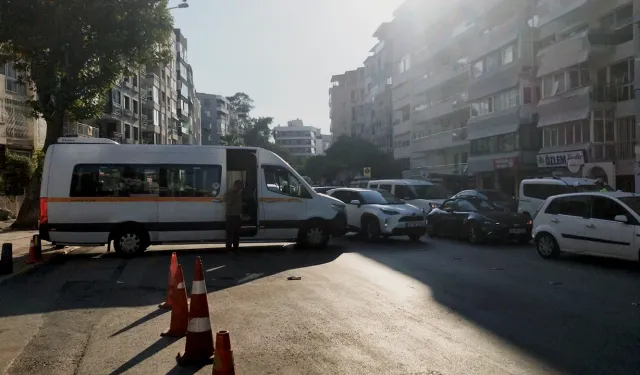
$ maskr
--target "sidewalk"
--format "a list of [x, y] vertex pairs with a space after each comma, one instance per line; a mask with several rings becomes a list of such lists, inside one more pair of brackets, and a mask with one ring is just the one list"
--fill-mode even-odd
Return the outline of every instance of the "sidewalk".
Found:
[[[28, 258], [30, 243], [33, 235], [38, 233], [38, 231], [5, 231], [0, 233], [0, 245], [7, 243], [12, 243], [13, 261], [13, 273], [9, 275], [0, 275], [0, 284], [14, 276], [27, 272], [39, 264], [31, 265], [27, 265], [25, 262]], [[43, 263], [46, 262], [56, 255], [65, 253], [65, 249], [56, 250], [47, 242], [42, 242]]]

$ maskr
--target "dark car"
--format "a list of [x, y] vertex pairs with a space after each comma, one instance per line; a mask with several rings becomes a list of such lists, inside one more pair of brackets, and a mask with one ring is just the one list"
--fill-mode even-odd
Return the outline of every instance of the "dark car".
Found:
[[532, 221], [521, 213], [507, 212], [491, 203], [485, 199], [477, 197], [460, 197], [450, 199], [444, 202], [440, 208], [433, 209], [427, 216], [427, 233], [433, 237], [439, 236], [465, 238], [472, 243], [480, 243], [491, 240], [506, 241], [516, 241], [522, 244], [528, 243], [531, 239]]
[[326, 187], [312, 187], [314, 191], [318, 193], [325, 194], [329, 191], [334, 189], [341, 188], [336, 186], [330, 186], [328, 187], [324, 186]]
[[465, 190], [456, 194], [451, 198], [456, 198], [473, 197], [487, 200], [491, 203], [501, 208], [506, 211], [517, 212], [518, 207], [518, 203], [516, 199], [506, 194], [499, 190], [491, 189], [472, 189], [470, 190]]

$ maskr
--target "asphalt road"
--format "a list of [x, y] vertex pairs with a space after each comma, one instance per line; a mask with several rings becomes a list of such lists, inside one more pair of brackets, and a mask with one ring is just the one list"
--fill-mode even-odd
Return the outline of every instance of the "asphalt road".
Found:
[[[586, 258], [570, 257], [553, 262], [540, 259], [532, 246], [474, 246], [450, 240], [430, 240], [420, 245], [397, 239], [373, 246], [354, 239], [341, 239], [329, 251], [301, 251], [288, 246], [248, 247], [237, 257], [209, 249], [190, 249], [178, 253], [190, 285], [196, 255], [203, 257], [213, 330], [230, 330], [237, 374], [608, 374], [640, 374], [640, 272], [635, 264]], [[175, 355], [184, 348], [184, 340], [171, 340], [158, 336], [169, 325], [169, 313], [155, 307], [164, 299], [170, 251], [156, 247], [139, 259], [125, 260], [90, 249], [79, 250], [33, 272], [12, 279], [0, 285], [0, 374], [20, 375], [45, 374], [211, 374], [211, 366], [186, 370], [175, 365]], [[299, 281], [286, 280], [288, 276], [301, 276]]]

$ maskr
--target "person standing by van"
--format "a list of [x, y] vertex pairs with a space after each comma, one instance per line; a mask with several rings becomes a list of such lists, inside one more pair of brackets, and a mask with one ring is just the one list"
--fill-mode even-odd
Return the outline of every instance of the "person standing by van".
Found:
[[230, 251], [233, 249], [237, 251], [239, 246], [239, 241], [242, 224], [243, 202], [243, 193], [244, 184], [241, 180], [237, 180], [233, 183], [233, 187], [224, 195], [224, 199], [226, 206], [226, 249]]

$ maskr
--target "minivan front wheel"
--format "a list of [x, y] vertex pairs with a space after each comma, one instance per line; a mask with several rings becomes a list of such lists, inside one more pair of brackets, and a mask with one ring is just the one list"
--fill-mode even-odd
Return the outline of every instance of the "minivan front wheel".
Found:
[[311, 224], [305, 228], [301, 234], [300, 243], [304, 246], [309, 248], [320, 249], [326, 247], [330, 238], [330, 236], [324, 226], [319, 224]]

